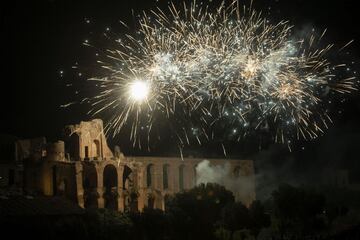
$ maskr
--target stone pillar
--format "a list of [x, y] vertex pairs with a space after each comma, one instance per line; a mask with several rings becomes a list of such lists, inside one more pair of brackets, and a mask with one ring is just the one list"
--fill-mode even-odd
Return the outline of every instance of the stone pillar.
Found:
[[83, 180], [83, 166], [81, 162], [76, 162], [75, 165], [75, 170], [76, 178], [75, 176], [76, 182], [76, 189], [78, 205], [83, 208], [84, 208], [84, 197]]
[[104, 169], [101, 167], [96, 167], [97, 173], [97, 185], [98, 203], [98, 208], [104, 208], [105, 206], [104, 194], [103, 179], [103, 173]]
[[137, 170], [137, 175], [136, 173], [137, 180], [138, 186], [137, 184], [138, 194], [138, 200], [137, 198], [138, 204], [138, 210], [141, 212], [145, 206], [146, 196], [146, 169], [147, 165], [143, 164]]
[[123, 189], [119, 187], [118, 188], [118, 197], [117, 201], [118, 205], [118, 211], [123, 212], [124, 212], [125, 201], [125, 197], [124, 196]]
[[118, 189], [122, 190], [123, 188], [123, 178], [124, 166], [122, 165], [120, 165], [116, 168], [117, 172], [117, 183]]
[[160, 198], [160, 203], [158, 204], [160, 204], [159, 208], [164, 211], [165, 211], [165, 197], [163, 196], [166, 196], [162, 193], [159, 194], [159, 195], [161, 199]]
[[136, 168], [131, 170], [133, 171], [132, 173], [133, 187], [138, 188], [140, 183], [139, 180], [139, 172]]
[[43, 194], [46, 196], [52, 196], [54, 195], [54, 191], [53, 186], [57, 183], [53, 183], [54, 178], [53, 175], [54, 174], [53, 169], [54, 164], [49, 163], [48, 161], [44, 161], [41, 168], [41, 174], [42, 180], [41, 178], [42, 188]]
[[147, 200], [146, 191], [144, 189], [140, 189], [139, 191], [138, 202], [138, 209], [141, 213], [142, 212], [144, 208], [147, 204], [146, 202]]
[[104, 208], [105, 206], [104, 193], [104, 189], [103, 187], [99, 187], [97, 188], [98, 200], [98, 208]]
[[148, 166], [144, 165], [138, 170], [138, 176], [137, 174], [138, 180], [138, 189], [142, 189], [147, 187], [147, 176], [146, 167]]
[[103, 159], [104, 159], [103, 143], [103, 138], [104, 137], [100, 136], [100, 147], [99, 145], [100, 149], [100, 158]]
[[117, 187], [118, 197], [117, 201], [118, 205], [118, 211], [124, 212], [124, 201], [123, 184], [123, 179], [124, 167], [123, 165], [119, 165], [117, 168]]

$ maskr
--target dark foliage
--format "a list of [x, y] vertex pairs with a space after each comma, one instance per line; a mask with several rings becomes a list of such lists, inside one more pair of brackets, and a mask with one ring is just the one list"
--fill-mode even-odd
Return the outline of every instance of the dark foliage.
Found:
[[333, 221], [339, 217], [345, 216], [348, 211], [347, 207], [335, 204], [331, 201], [325, 201], [325, 196], [313, 190], [300, 187], [294, 187], [287, 185], [283, 185], [273, 192], [273, 199], [266, 204], [267, 211], [261, 201], [255, 201], [247, 207], [240, 202], [235, 202], [232, 193], [221, 186], [216, 184], [202, 184], [190, 190], [179, 193], [172, 197], [167, 197], [166, 210], [145, 208], [142, 212], [131, 212], [125, 213], [104, 209], [90, 209], [80, 214], [74, 215], [49, 216], [43, 215], [21, 216], [0, 218], [0, 223], [4, 234], [9, 234], [15, 238], [34, 237], [38, 239], [63, 239], [72, 238], [109, 240], [118, 239], [141, 240], [153, 240], [172, 239], [176, 240], [209, 239], [231, 240], [240, 239], [257, 239], [262, 229], [272, 226], [272, 239], [343, 239], [355, 239], [359, 235], [358, 226], [332, 235], [329, 230]]
[[298, 188], [287, 185], [281, 185], [278, 189], [273, 192], [274, 213], [278, 223], [278, 227], [281, 235], [311, 236], [325, 228], [325, 217], [324, 213], [325, 207], [325, 197], [317, 192], [303, 188]]
[[234, 202], [234, 197], [232, 193], [221, 186], [217, 184], [202, 184], [186, 192], [179, 193], [177, 194], [167, 202], [167, 213], [172, 229], [172, 238], [175, 239], [200, 239], [198, 238], [210, 239], [214, 238], [215, 224], [221, 217], [221, 211], [226, 205]]

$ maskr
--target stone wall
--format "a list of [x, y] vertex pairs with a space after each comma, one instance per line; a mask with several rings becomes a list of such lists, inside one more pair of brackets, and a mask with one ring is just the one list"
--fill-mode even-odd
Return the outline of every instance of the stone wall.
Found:
[[72, 151], [74, 160], [89, 159], [108, 159], [113, 157], [113, 155], [107, 144], [103, 129], [103, 124], [102, 120], [98, 119], [93, 120], [88, 122], [80, 122], [80, 124], [73, 125], [69, 125], [65, 127], [65, 137]]
[[[164, 209], [166, 196], [193, 188], [197, 181], [196, 166], [205, 159], [195, 158], [151, 157], [126, 157], [118, 150], [114, 156], [107, 144], [103, 128], [103, 123], [99, 118], [91, 121], [64, 127], [64, 141], [47, 144], [46, 155], [42, 156], [40, 147], [40, 157], [36, 147], [36, 164], [27, 166], [26, 180], [29, 190], [38, 190], [45, 195], [63, 195], [76, 202], [82, 207], [91, 208], [109, 208], [121, 211], [134, 210], [141, 210], [145, 207]], [[250, 182], [249, 186], [244, 195], [244, 189], [233, 190], [236, 199], [248, 205], [255, 199], [254, 169], [253, 160], [220, 159], [207, 159], [212, 166], [228, 164], [231, 174], [247, 177]], [[29, 158], [28, 149], [32, 149], [31, 141], [23, 141], [17, 144], [21, 150], [17, 155]], [[40, 174], [35, 179], [32, 175], [36, 173]], [[39, 142], [46, 144], [45, 140]], [[30, 183], [36, 179], [36, 183]]]

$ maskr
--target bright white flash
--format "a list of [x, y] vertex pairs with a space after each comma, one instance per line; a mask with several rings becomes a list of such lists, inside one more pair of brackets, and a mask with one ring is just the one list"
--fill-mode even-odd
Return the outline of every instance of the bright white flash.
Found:
[[147, 98], [147, 97], [149, 93], [149, 87], [147, 82], [141, 80], [137, 80], [130, 84], [130, 87], [129, 92], [131, 99], [132, 99], [136, 101], [141, 101]]

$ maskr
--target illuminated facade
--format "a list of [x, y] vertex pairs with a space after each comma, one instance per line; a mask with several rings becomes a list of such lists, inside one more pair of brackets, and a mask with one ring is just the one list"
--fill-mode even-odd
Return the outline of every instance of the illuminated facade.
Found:
[[[16, 141], [16, 162], [23, 162], [23, 189], [28, 193], [37, 193], [49, 196], [62, 195], [72, 200], [82, 207], [109, 208], [121, 211], [134, 210], [141, 210], [145, 207], [164, 209], [167, 196], [195, 187], [197, 180], [197, 173], [196, 166], [205, 159], [195, 158], [153, 157], [125, 157], [117, 146], [113, 153], [108, 146], [103, 130], [102, 120], [96, 119], [91, 121], [64, 127], [64, 140], [48, 144], [44, 138]], [[208, 159], [211, 165], [222, 165], [229, 163], [233, 177], [245, 176], [252, 181], [249, 187], [244, 194], [243, 188], [233, 192], [236, 199], [248, 205], [255, 199], [254, 169], [252, 160]]]

